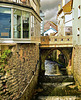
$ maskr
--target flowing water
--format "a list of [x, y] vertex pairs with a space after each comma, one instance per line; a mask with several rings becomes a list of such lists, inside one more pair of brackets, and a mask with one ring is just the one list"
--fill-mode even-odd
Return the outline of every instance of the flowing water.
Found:
[[50, 61], [51, 60], [46, 60], [45, 63], [45, 74], [44, 76], [40, 76], [39, 81], [39, 85], [37, 89], [36, 88], [34, 96], [32, 100], [81, 100], [80, 95], [81, 95], [81, 91], [79, 91], [77, 87], [74, 83], [74, 81], [73, 76], [69, 76], [66, 74], [66, 70], [63, 65], [61, 65], [56, 62]]
[[53, 76], [58, 75], [62, 75], [63, 73], [63, 71], [61, 71], [64, 67], [64, 66], [59, 64], [56, 62], [48, 60], [45, 60], [45, 75]]

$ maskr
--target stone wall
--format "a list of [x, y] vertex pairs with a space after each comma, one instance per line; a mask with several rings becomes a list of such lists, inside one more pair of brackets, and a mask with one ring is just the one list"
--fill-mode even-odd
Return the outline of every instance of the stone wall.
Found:
[[29, 83], [25, 89], [25, 91], [23, 91], [23, 93], [19, 99], [20, 100], [31, 100], [33, 93], [35, 93], [35, 91], [34, 91], [38, 81], [39, 68], [39, 64], [38, 63], [37, 69], [35, 73], [32, 77]]
[[73, 53], [73, 73], [76, 84], [77, 86], [78, 84], [78, 87], [81, 91], [81, 46], [77, 46], [77, 44], [74, 48]]
[[[11, 58], [10, 56], [8, 59], [7, 64], [4, 64], [4, 69], [2, 69], [6, 72], [4, 74], [0, 72], [0, 94], [1, 94], [0, 96], [1, 100], [15, 100], [20, 97], [21, 97], [21, 94], [22, 96], [24, 90], [31, 81], [30, 81], [33, 76], [35, 73], [37, 69], [37, 65], [39, 61], [39, 46], [35, 44], [17, 44], [16, 46], [12, 47], [10, 47], [10, 48], [12, 52]], [[31, 87], [29, 88], [34, 88], [35, 84], [37, 81], [37, 76], [36, 78], [36, 82], [35, 80], [34, 85]], [[25, 98], [21, 100], [30, 100], [28, 99], [24, 99], [28, 97], [25, 97]], [[37, 75], [38, 77], [38, 74]]]

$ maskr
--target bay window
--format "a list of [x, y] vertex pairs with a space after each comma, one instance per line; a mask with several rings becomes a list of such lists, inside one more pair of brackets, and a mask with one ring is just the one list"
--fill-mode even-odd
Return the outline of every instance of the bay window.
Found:
[[31, 15], [31, 36], [34, 36], [34, 17], [35, 16]]
[[11, 9], [9, 8], [0, 7], [0, 38], [11, 38]]
[[14, 10], [14, 38], [29, 38], [29, 18], [30, 14], [28, 12], [22, 11], [15, 9]]
[[14, 9], [14, 38], [21, 38], [21, 27], [22, 29], [21, 22], [22, 24], [21, 19], [21, 11], [19, 10]]
[[29, 13], [28, 13], [24, 11], [22, 13], [22, 18], [23, 22], [22, 20], [23, 26], [23, 38], [29, 38]]
[[34, 15], [30, 14], [31, 13], [23, 10], [21, 10], [14, 8], [0, 7], [0, 38], [11, 38], [15, 40], [18, 39], [24, 39], [22, 40], [29, 39], [30, 37], [30, 33], [31, 31], [31, 36], [35, 36], [33, 37], [38, 36], [39, 36], [40, 32], [39, 33], [40, 29], [40, 23], [38, 19], [37, 21], [37, 19]]

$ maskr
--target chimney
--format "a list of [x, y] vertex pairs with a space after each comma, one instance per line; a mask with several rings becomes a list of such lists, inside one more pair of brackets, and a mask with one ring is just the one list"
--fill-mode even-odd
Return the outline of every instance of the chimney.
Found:
[[65, 0], [62, 0], [62, 8], [65, 4]]
[[61, 7], [60, 3], [58, 6], [58, 13], [60, 11]]

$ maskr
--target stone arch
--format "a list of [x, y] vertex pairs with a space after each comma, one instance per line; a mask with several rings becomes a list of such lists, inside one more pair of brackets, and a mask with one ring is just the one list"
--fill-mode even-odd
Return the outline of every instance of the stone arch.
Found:
[[66, 65], [67, 71], [70, 76], [71, 72], [71, 68], [70, 70], [67, 68], [71, 67], [71, 60], [72, 52], [72, 48], [52, 48], [48, 49], [41, 49], [41, 69], [44, 70], [45, 70], [44, 65], [45, 67], [44, 63], [47, 56], [52, 52], [54, 51], [52, 50], [58, 50], [62, 52], [66, 59]]

